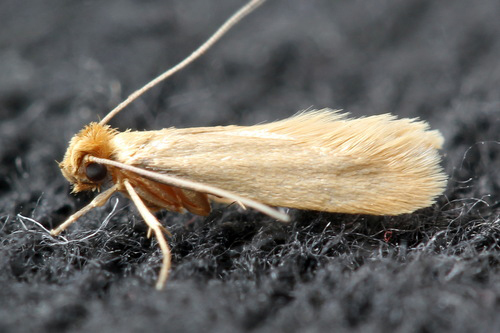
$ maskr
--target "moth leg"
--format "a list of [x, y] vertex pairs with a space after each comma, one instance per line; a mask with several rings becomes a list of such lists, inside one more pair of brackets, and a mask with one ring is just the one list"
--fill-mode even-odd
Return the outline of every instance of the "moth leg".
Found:
[[209, 195], [209, 198], [213, 201], [223, 204], [231, 205], [234, 203], [235, 203], [240, 206], [243, 210], [247, 210], [247, 206], [244, 204], [239, 200], [234, 200], [226, 198], [220, 197], [213, 195]]
[[243, 197], [226, 190], [208, 185], [176, 177], [158, 173], [112, 160], [101, 158], [93, 157], [90, 159], [94, 162], [116, 167], [148, 178], [173, 187], [179, 187], [183, 189], [208, 194], [215, 196], [222, 197], [236, 201], [240, 201], [247, 206], [257, 210], [269, 216], [284, 222], [290, 222], [290, 217], [286, 214], [267, 205], [251, 199]]
[[50, 234], [53, 236], [57, 236], [58, 235], [81, 217], [94, 208], [99, 207], [103, 205], [108, 201], [112, 194], [113, 194], [118, 190], [119, 186], [115, 184], [115, 185], [103, 192], [96, 196], [89, 204], [70, 216], [68, 219], [56, 228], [51, 230]]
[[158, 279], [156, 286], [156, 290], [160, 290], [164, 288], [169, 272], [171, 265], [171, 255], [170, 248], [165, 238], [163, 233], [165, 232], [169, 234], [167, 230], [163, 227], [146, 206], [128, 180], [124, 180], [123, 184], [124, 184], [127, 191], [130, 197], [136, 206], [148, 227], [154, 232], [163, 255], [163, 261], [161, 270]]
[[[172, 234], [164, 227], [160, 224], [159, 226], [161, 230], [162, 228], [163, 233], [170, 237], [172, 237]], [[148, 240], [150, 238], [151, 238], [153, 230], [150, 228], [148, 228], [147, 235]]]
[[240, 201], [234, 201], [244, 210], [246, 210], [247, 209], [245, 205]]

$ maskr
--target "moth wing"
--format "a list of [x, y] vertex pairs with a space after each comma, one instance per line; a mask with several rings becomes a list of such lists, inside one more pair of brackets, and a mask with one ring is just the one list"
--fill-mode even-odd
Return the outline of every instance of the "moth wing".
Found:
[[431, 131], [426, 123], [410, 119], [397, 119], [389, 114], [356, 119], [348, 119], [338, 112], [316, 111], [300, 114], [294, 117], [273, 123], [251, 126], [233, 126], [185, 129], [167, 129], [158, 131], [121, 133], [116, 136], [117, 144], [125, 148], [115, 153], [117, 161], [144, 169], [221, 188], [272, 206], [276, 206], [350, 213], [387, 214], [395, 215], [410, 212], [432, 204], [434, 197], [442, 192], [446, 179], [439, 165], [440, 158], [436, 149], [442, 145], [442, 138], [438, 131]]

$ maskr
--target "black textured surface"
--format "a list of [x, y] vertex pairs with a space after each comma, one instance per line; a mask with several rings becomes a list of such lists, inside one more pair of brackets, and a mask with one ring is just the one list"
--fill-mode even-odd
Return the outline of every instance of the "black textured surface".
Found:
[[433, 207], [400, 217], [375, 217], [291, 211], [293, 222], [285, 226], [252, 211], [242, 212], [235, 207], [219, 207], [207, 218], [165, 213], [158, 215], [172, 233], [173, 270], [165, 292], [153, 289], [162, 258], [155, 242], [146, 238], [146, 228], [129, 202], [121, 197], [111, 221], [99, 227], [111, 211], [115, 198], [104, 208], [91, 212], [58, 238], [51, 238], [40, 226], [16, 214], [34, 219], [50, 230], [91, 199], [90, 194], [73, 197], [54, 160], [60, 160], [71, 136], [87, 123], [102, 116], [135, 89], [188, 54], [244, 2], [240, 1], [54, 1], [46, 2], [3, 0], [0, 4], [0, 306], [0, 332], [40, 331], [194, 331], [231, 332], [237, 331], [492, 332], [500, 329], [499, 219], [500, 157], [500, 1], [473, 1], [393, 1], [271, 0], [239, 25], [202, 59], [140, 99], [111, 122], [118, 128], [148, 129], [254, 123], [284, 118], [309, 107], [341, 108], [356, 116], [390, 112], [401, 117], [420, 117], [442, 132], [446, 139], [443, 164], [450, 177], [448, 189]]

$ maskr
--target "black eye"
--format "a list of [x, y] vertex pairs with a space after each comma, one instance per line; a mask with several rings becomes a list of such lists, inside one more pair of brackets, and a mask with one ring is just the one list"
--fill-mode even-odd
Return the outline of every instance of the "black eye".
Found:
[[104, 165], [96, 163], [89, 163], [86, 167], [86, 175], [89, 180], [97, 182], [102, 180], [106, 177], [107, 173], [107, 169]]

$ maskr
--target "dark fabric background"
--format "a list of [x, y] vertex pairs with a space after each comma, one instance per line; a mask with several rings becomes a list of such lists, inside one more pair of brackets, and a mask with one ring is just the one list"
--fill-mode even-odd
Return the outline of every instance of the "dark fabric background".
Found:
[[[2, 0], [0, 8], [0, 332], [88, 331], [105, 332], [203, 331], [308, 332], [492, 332], [500, 329], [499, 217], [500, 121], [500, 2], [493, 0], [476, 1], [374, 0], [346, 1], [320, 0], [271, 0], [246, 19], [199, 61], [141, 98], [111, 122], [120, 129], [151, 129], [236, 124], [247, 125], [284, 118], [304, 109], [330, 107], [359, 116], [391, 112], [399, 117], [420, 117], [446, 137], [442, 163], [450, 178], [448, 188], [435, 206], [405, 216], [391, 217], [356, 216], [291, 210], [292, 222], [285, 226], [253, 211], [242, 211], [235, 207], [217, 206], [208, 218], [164, 212], [157, 215], [172, 233], [173, 269], [165, 292], [153, 289], [162, 259], [155, 240], [146, 239], [146, 227], [129, 201], [118, 195], [105, 207], [87, 214], [59, 238], [51, 238], [41, 226], [51, 229], [89, 201], [93, 195], [72, 195], [54, 160], [61, 160], [69, 138], [86, 124], [99, 118], [134, 90], [187, 55], [241, 5], [243, 1], [172, 0], [40, 1]], [[109, 223], [102, 223], [117, 204]]]

